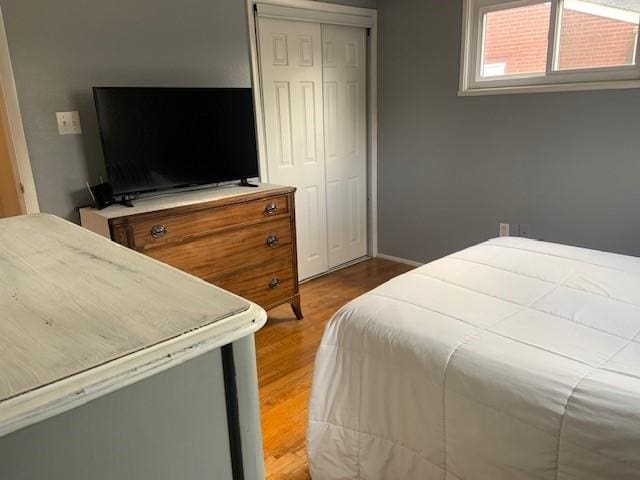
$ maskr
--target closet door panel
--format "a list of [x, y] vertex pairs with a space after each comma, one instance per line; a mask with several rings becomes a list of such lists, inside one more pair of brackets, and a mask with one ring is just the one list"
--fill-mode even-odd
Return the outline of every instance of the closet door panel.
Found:
[[329, 199], [327, 204], [328, 244], [328, 259], [330, 268], [337, 266], [366, 255], [367, 251], [367, 213], [366, 209], [367, 161], [366, 133], [367, 123], [366, 100], [366, 31], [362, 28], [327, 25], [322, 25], [323, 57], [323, 78], [325, 147], [327, 192]]
[[258, 22], [259, 50], [264, 113], [268, 178], [270, 183], [297, 186], [296, 201], [297, 235], [299, 276], [301, 280], [328, 271], [326, 195], [322, 77], [321, 26], [316, 23], [260, 18]]

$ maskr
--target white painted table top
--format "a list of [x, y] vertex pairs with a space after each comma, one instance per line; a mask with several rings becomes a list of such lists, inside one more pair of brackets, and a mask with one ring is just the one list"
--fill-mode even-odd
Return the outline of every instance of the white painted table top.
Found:
[[153, 260], [54, 216], [39, 214], [0, 220], [0, 435], [55, 414], [126, 385], [206, 351], [231, 342], [260, 328], [266, 319], [264, 311], [247, 301], [196, 278]]
[[162, 210], [184, 206], [189, 206], [201, 203], [205, 203], [225, 199], [236, 196], [254, 194], [279, 189], [285, 187], [279, 185], [263, 184], [258, 184], [258, 187], [241, 187], [237, 185], [227, 185], [211, 188], [205, 188], [197, 190], [174, 193], [169, 193], [163, 195], [144, 197], [132, 201], [134, 207], [128, 207], [120, 205], [112, 205], [102, 210], [90, 208], [84, 208], [80, 210], [88, 211], [103, 218], [110, 219]]

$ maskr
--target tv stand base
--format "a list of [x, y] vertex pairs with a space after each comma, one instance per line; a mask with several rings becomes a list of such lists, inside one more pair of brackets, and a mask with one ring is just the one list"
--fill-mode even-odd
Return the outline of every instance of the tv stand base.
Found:
[[257, 184], [253, 184], [249, 182], [248, 181], [246, 178], [242, 178], [239, 184], [237, 185], [244, 187], [250, 187], [257, 188], [258, 186]]
[[117, 204], [122, 205], [126, 207], [133, 208], [134, 206], [131, 199], [119, 199], [121, 200], [117, 200], [113, 203]]

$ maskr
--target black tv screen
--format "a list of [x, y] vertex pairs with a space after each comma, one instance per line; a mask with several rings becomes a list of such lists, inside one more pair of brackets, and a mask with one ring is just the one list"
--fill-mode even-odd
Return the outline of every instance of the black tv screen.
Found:
[[174, 188], [223, 182], [258, 176], [258, 165], [252, 92], [251, 88], [148, 88], [107, 87], [93, 89], [108, 177], [115, 195], [132, 194]]

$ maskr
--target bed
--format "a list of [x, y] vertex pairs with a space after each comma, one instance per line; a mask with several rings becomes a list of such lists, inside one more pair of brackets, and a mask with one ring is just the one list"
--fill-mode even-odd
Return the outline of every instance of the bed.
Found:
[[315, 480], [352, 479], [427, 480], [526, 479], [581, 480], [604, 479], [640, 479], [640, 258], [626, 256], [520, 238], [502, 237], [471, 247], [402, 275], [344, 306], [329, 323], [316, 358], [309, 410], [307, 446], [311, 476]]

